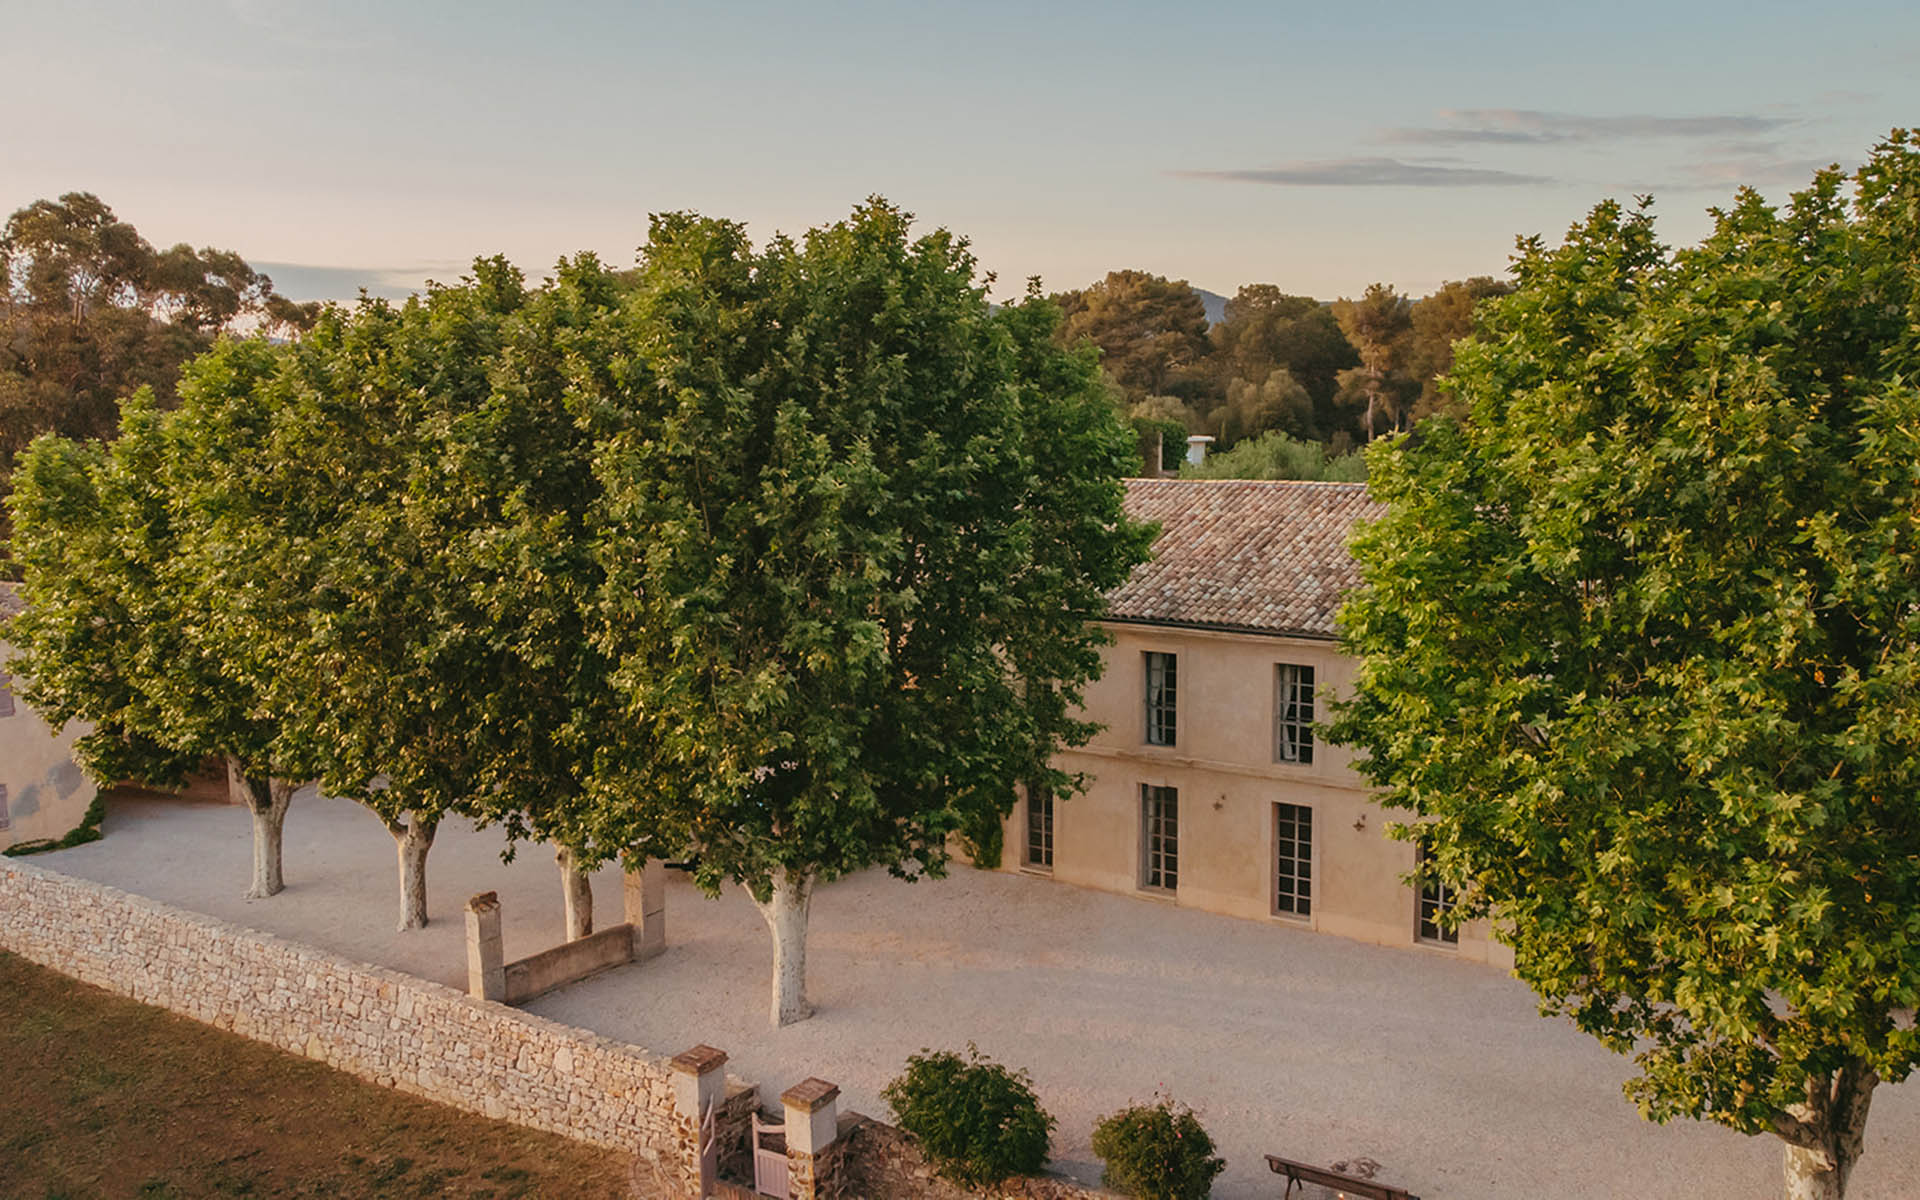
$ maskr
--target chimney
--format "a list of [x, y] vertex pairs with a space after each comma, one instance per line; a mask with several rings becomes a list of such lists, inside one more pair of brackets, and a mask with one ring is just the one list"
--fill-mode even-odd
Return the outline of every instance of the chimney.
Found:
[[1187, 438], [1187, 448], [1186, 461], [1196, 467], [1204, 465], [1206, 458], [1208, 446], [1214, 442], [1216, 438], [1206, 435], [1194, 435]]

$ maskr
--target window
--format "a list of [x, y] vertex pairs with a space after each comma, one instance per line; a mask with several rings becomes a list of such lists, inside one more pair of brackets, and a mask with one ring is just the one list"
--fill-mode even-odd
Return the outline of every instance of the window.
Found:
[[10, 828], [10, 813], [8, 789], [6, 785], [0, 783], [0, 832]]
[[1305, 918], [1312, 916], [1312, 809], [1306, 806], [1276, 802], [1274, 806], [1275, 822], [1275, 876], [1274, 913]]
[[1446, 944], [1458, 944], [1458, 927], [1448, 928], [1442, 925], [1442, 917], [1457, 903], [1457, 896], [1453, 889], [1428, 876], [1425, 867], [1428, 857], [1425, 846], [1418, 846], [1416, 854], [1419, 894], [1416, 935], [1418, 940]]
[[1274, 761], [1311, 765], [1313, 752], [1314, 692], [1315, 688], [1314, 667], [1279, 663], [1276, 668]]
[[1146, 709], [1146, 742], [1153, 745], [1174, 746], [1176, 742], [1177, 657], [1172, 653], [1146, 652], [1145, 657], [1146, 679], [1145, 701]]
[[1025, 865], [1031, 868], [1050, 870], [1053, 865], [1054, 797], [1051, 788], [1042, 782], [1033, 781], [1027, 784]]
[[15, 707], [11, 684], [12, 675], [0, 672], [0, 718], [10, 717], [14, 715]]
[[1178, 871], [1178, 796], [1176, 788], [1142, 785], [1142, 888], [1170, 891], [1177, 889]]

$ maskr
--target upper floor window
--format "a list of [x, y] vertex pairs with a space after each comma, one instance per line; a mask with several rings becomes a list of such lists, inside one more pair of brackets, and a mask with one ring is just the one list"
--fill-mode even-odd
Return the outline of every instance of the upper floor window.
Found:
[[1146, 686], [1145, 691], [1146, 742], [1151, 745], [1174, 746], [1176, 742], [1177, 658], [1174, 653], [1146, 652], [1145, 657]]
[[1313, 667], [1293, 664], [1278, 664], [1276, 668], [1275, 701], [1274, 758], [1276, 762], [1311, 764], [1313, 755], [1313, 725], [1315, 718], [1315, 680]]
[[0, 783], [0, 831], [10, 830], [10, 816], [9, 797], [7, 785]]

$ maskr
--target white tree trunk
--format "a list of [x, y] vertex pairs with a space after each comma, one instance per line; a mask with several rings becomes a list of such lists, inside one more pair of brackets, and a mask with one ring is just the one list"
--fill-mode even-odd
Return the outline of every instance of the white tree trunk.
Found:
[[400, 931], [422, 928], [428, 925], [426, 889], [426, 862], [437, 828], [437, 821], [424, 821], [415, 813], [408, 824], [390, 820], [386, 825], [397, 844], [400, 873]]
[[1817, 1076], [1808, 1081], [1806, 1102], [1792, 1106], [1775, 1123], [1775, 1130], [1786, 1142], [1784, 1157], [1784, 1194], [1788, 1200], [1843, 1200], [1850, 1175], [1863, 1150], [1865, 1125], [1878, 1075], [1856, 1059], [1830, 1076]]
[[772, 894], [766, 904], [756, 903], [772, 934], [774, 957], [771, 991], [771, 1023], [776, 1028], [798, 1022], [813, 1014], [806, 998], [805, 973], [807, 922], [814, 877], [811, 873], [792, 874], [782, 867], [774, 872]]
[[589, 876], [577, 868], [571, 851], [560, 847], [555, 854], [561, 872], [565, 913], [566, 940], [571, 941], [585, 938], [593, 932], [593, 900]]
[[284, 890], [283, 860], [283, 837], [284, 823], [295, 785], [289, 781], [267, 776], [249, 774], [238, 759], [229, 756], [226, 761], [230, 799], [248, 808], [252, 824], [252, 877], [245, 897], [252, 899], [268, 898]]

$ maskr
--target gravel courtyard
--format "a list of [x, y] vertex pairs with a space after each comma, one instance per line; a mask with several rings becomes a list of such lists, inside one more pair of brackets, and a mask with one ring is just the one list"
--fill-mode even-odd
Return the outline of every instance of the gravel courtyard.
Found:
[[[1323, 1163], [1363, 1155], [1382, 1163], [1380, 1178], [1433, 1200], [1530, 1200], [1542, 1196], [1740, 1200], [1779, 1194], [1779, 1143], [1686, 1122], [1663, 1128], [1642, 1123], [1618, 1091], [1628, 1065], [1564, 1024], [1538, 1018], [1527, 989], [1498, 971], [1427, 952], [1372, 947], [1293, 929], [962, 867], [948, 880], [906, 885], [873, 871], [821, 888], [813, 903], [808, 975], [816, 1017], [777, 1033], [766, 1026], [769, 938], [756, 910], [737, 891], [709, 901], [676, 873], [669, 881], [666, 954], [535, 1000], [531, 1010], [669, 1055], [702, 1041], [728, 1050], [732, 1069], [771, 1096], [811, 1074], [840, 1084], [843, 1106], [885, 1116], [877, 1091], [916, 1049], [977, 1043], [985, 1054], [1030, 1071], [1042, 1101], [1057, 1118], [1055, 1167], [1089, 1181], [1099, 1176], [1087, 1139], [1098, 1116], [1160, 1090], [1195, 1106], [1229, 1164], [1214, 1193], [1225, 1200], [1280, 1196], [1263, 1153]], [[247, 902], [248, 818], [233, 807], [134, 796], [109, 805], [105, 841], [38, 857], [38, 864], [462, 988], [466, 979], [461, 905], [478, 890], [501, 894], [509, 958], [549, 946], [562, 934], [560, 889], [550, 850], [530, 845], [504, 866], [501, 834], [449, 821], [428, 860], [430, 928], [398, 935], [394, 844], [371, 813], [308, 793], [297, 798], [287, 823], [285, 894]], [[1920, 1192], [1920, 1086], [1880, 1088], [1852, 1200], [1901, 1200]], [[600, 924], [620, 920], [619, 877], [609, 870], [594, 880]]]

